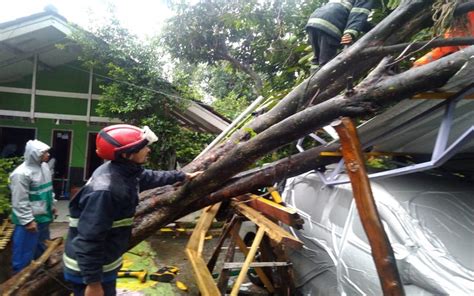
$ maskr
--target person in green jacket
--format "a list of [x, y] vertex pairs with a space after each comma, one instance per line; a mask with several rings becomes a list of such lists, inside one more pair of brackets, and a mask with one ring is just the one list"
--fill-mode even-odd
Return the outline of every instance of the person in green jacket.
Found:
[[25, 267], [34, 259], [39, 258], [46, 248], [45, 240], [50, 240], [49, 225], [53, 220], [55, 210], [53, 206], [53, 191], [51, 173], [47, 162], [49, 158], [49, 152], [50, 147], [46, 144], [38, 140], [29, 140], [26, 145], [24, 156], [24, 162], [17, 167], [10, 175], [9, 179], [12, 196], [12, 212], [11, 219], [15, 225], [15, 229], [13, 235], [13, 245], [12, 266], [15, 273], [19, 272]]

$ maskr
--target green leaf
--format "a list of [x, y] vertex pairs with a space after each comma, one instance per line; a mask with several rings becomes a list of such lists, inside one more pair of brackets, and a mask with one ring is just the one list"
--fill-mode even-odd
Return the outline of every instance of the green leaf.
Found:
[[246, 132], [250, 135], [250, 138], [252, 138], [256, 136], [257, 134], [254, 130], [248, 127], [245, 127], [244, 130]]

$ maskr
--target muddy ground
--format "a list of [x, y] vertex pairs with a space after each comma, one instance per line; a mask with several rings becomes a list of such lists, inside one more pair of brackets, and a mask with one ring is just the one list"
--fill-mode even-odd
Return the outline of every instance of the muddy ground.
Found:
[[[185, 247], [189, 239], [189, 235], [185, 234], [180, 234], [176, 235], [172, 233], [158, 233], [150, 237], [147, 241], [155, 254], [153, 259], [157, 267], [169, 266], [170, 265], [178, 267], [180, 271], [175, 279], [184, 283], [188, 288], [187, 292], [179, 290], [174, 283], [166, 284], [166, 295], [199, 295], [199, 291], [195, 282], [191, 266], [184, 252]], [[205, 261], [210, 257], [218, 241], [218, 230], [214, 230], [212, 235], [205, 242], [203, 253]], [[241, 295], [267, 295], [266, 291], [253, 285], [248, 281], [242, 285], [242, 291]], [[51, 224], [50, 230], [52, 238], [60, 236], [65, 236], [67, 232], [68, 223], [56, 223]], [[156, 293], [124, 292], [118, 295], [159, 295]], [[9, 261], [8, 257], [2, 257], [3, 276], [5, 277], [8, 272], [5, 262]], [[244, 262], [244, 257], [240, 252], [236, 251], [236, 256], [234, 261], [239, 262]], [[215, 272], [220, 270], [220, 266], [222, 266], [222, 258], [219, 259], [216, 266]], [[223, 249], [221, 258], [226, 253]], [[232, 277], [230, 283], [237, 278]], [[0, 269], [0, 276], [2, 272]]]

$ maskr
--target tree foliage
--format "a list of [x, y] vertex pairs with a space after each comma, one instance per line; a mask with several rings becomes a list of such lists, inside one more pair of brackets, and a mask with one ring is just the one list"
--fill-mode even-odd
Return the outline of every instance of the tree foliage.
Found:
[[8, 181], [10, 173], [23, 161], [23, 157], [14, 157], [12, 158], [0, 158], [0, 215], [3, 214], [5, 215], [10, 213], [11, 207], [9, 184], [9, 181]]
[[[189, 89], [180, 89], [163, 78], [160, 58], [162, 54], [154, 42], [140, 39], [125, 29], [112, 13], [110, 18], [97, 27], [91, 28], [89, 32], [78, 29], [71, 37], [74, 44], [78, 44], [82, 50], [79, 58], [86, 68], [93, 68], [95, 76], [101, 90], [101, 99], [97, 111], [103, 116], [118, 118], [125, 122], [139, 126], [148, 125], [159, 136], [159, 141], [151, 155], [151, 162], [153, 167], [166, 169], [174, 167], [174, 160], [184, 163], [191, 160], [198, 153], [208, 140], [210, 136], [197, 137], [191, 132], [185, 130], [179, 126], [175, 119], [170, 116], [172, 110], [185, 107], [193, 94]], [[177, 151], [177, 147], [183, 147], [188, 144], [197, 148]]]
[[174, 58], [191, 63], [204, 63], [208, 65], [221, 66], [220, 62], [225, 61], [231, 64], [234, 69], [241, 71], [251, 77], [257, 93], [260, 93], [265, 84], [280, 87], [288, 87], [296, 78], [294, 68], [287, 71], [290, 65], [297, 63], [307, 45], [302, 43], [305, 34], [303, 29], [309, 14], [321, 2], [317, 1], [291, 0], [268, 0], [264, 1], [248, 0], [209, 0], [199, 2], [193, 6], [181, 5], [176, 6], [177, 15], [168, 21], [162, 37], [163, 43]]

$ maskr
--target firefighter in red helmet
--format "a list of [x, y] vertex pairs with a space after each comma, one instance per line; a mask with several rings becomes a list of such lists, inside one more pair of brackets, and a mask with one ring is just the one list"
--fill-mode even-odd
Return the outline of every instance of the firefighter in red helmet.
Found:
[[65, 279], [73, 283], [74, 295], [115, 295], [115, 285], [118, 271], [122, 264], [122, 255], [127, 250], [139, 192], [145, 190], [178, 182], [193, 178], [201, 173], [186, 174], [178, 171], [154, 171], [145, 169], [141, 166], [146, 162], [150, 150], [148, 146], [158, 140], [157, 136], [147, 127], [141, 128], [125, 124], [108, 126], [99, 132], [96, 139], [97, 154], [105, 160], [109, 160], [96, 169], [87, 183], [74, 197], [70, 203], [70, 225], [63, 257]]

